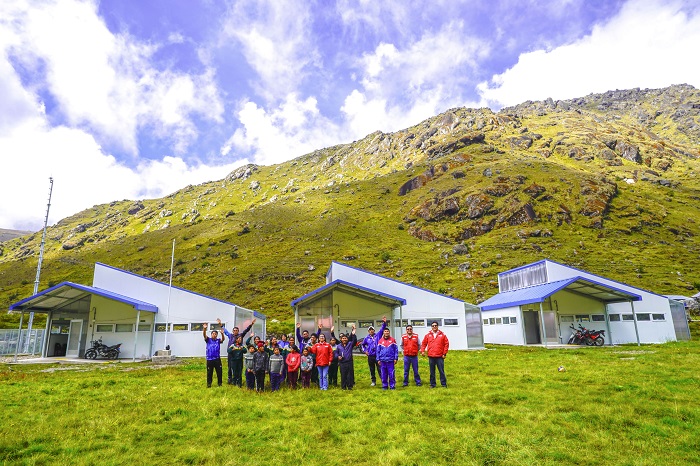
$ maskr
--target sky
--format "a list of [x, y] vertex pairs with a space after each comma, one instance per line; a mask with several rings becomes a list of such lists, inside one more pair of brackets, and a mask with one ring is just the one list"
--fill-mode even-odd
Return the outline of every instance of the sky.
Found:
[[46, 212], [50, 177], [54, 178], [49, 224], [97, 204], [118, 200], [159, 198], [188, 185], [221, 179], [242, 164], [274, 165], [324, 147], [357, 140], [374, 131], [398, 131], [454, 107], [489, 107], [495, 111], [528, 100], [565, 99], [613, 89], [656, 88], [685, 83], [700, 87], [700, 0], [429, 0], [296, 0], [1, 0], [0, 5], [0, 228], [41, 230]]

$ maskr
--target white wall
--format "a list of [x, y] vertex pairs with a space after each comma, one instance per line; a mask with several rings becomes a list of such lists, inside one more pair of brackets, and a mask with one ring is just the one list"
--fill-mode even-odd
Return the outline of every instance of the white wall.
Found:
[[[158, 306], [158, 312], [155, 316], [155, 323], [163, 323], [167, 321], [174, 324], [181, 323], [213, 323], [219, 317], [230, 330], [234, 327], [236, 305], [185, 290], [173, 287], [168, 313], [168, 285], [134, 274], [98, 263], [95, 267], [93, 286]], [[184, 331], [180, 332], [168, 332], [167, 343], [175, 356], [205, 356], [205, 345], [201, 331]], [[164, 331], [154, 333], [153, 352], [165, 348], [166, 340]], [[222, 348], [221, 355], [226, 356], [226, 344]], [[142, 317], [149, 312], [141, 311]], [[140, 351], [137, 351], [137, 357], [141, 357]], [[134, 320], [136, 311], [132, 309]], [[133, 343], [133, 333], [129, 340]], [[146, 356], [150, 356], [147, 351]]]
[[[445, 318], [458, 319], [459, 326], [440, 326], [440, 328], [448, 337], [451, 349], [467, 349], [464, 302], [462, 301], [381, 276], [333, 262], [327, 278], [327, 283], [337, 280], [341, 280], [387, 294], [405, 299], [407, 304], [401, 308], [402, 319], [421, 318]], [[414, 332], [420, 336], [421, 340], [428, 332], [428, 328], [414, 328]], [[395, 320], [399, 318], [399, 310], [397, 309], [394, 315]]]
[[496, 310], [482, 311], [482, 319], [492, 319], [507, 317], [516, 317], [517, 321], [515, 324], [483, 325], [484, 339], [484, 343], [516, 345], [524, 345], [522, 313], [519, 306], [515, 306]]

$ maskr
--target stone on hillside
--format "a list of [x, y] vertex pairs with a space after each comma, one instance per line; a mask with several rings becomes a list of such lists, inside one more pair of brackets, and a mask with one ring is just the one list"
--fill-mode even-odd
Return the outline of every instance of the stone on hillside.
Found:
[[507, 183], [496, 183], [491, 186], [485, 188], [484, 190], [486, 193], [495, 197], [502, 197], [508, 194], [513, 190], [513, 186]]
[[455, 140], [449, 141], [431, 146], [430, 148], [426, 149], [426, 153], [430, 158], [434, 158], [448, 154], [454, 151], [473, 144], [482, 143], [485, 138], [485, 134], [478, 132], [472, 132], [474, 133], [469, 133]]
[[252, 182], [251, 180], [250, 186], [249, 184], [250, 189], [254, 190], [254, 191], [259, 189], [260, 188], [260, 184], [257, 180], [253, 180]]
[[491, 168], [486, 168], [483, 172], [483, 176], [490, 177], [491, 177], [493, 173]]
[[458, 267], [458, 271], [461, 272], [466, 272], [470, 269], [471, 265], [469, 262], [467, 262], [460, 264]]
[[456, 171], [452, 173], [453, 178], [458, 179], [464, 178], [465, 177], [465, 173], [461, 171]]
[[240, 167], [229, 174], [226, 178], [227, 181], [232, 181], [240, 179], [240, 180], [244, 180], [250, 177], [254, 172], [258, 171], [259, 167], [253, 164], [250, 164]]
[[144, 209], [145, 207], [142, 202], [138, 201], [131, 205], [127, 211], [128, 215], [133, 215], [140, 211]]
[[639, 163], [643, 162], [638, 148], [622, 141], [618, 141], [615, 146], [615, 150], [620, 153], [621, 157], [625, 159], [639, 164]]
[[535, 183], [533, 183], [528, 187], [523, 190], [524, 193], [527, 194], [534, 199], [535, 199], [541, 195], [542, 193], [546, 192], [546, 188]]
[[485, 215], [493, 208], [494, 204], [493, 200], [487, 195], [479, 193], [468, 196], [464, 199], [463, 208], [466, 212], [466, 216], [470, 219], [476, 219]]
[[521, 135], [523, 136], [513, 137], [509, 138], [508, 141], [512, 149], [517, 149], [526, 150], [530, 148], [533, 143], [533, 139], [528, 135]]
[[308, 268], [309, 271], [313, 271], [317, 268], [313, 265], [309, 265]]
[[469, 253], [469, 247], [463, 244], [458, 244], [454, 246], [453, 247], [453, 253], [459, 255], [464, 255]]
[[515, 211], [506, 219], [506, 223], [512, 226], [518, 225], [535, 220], [537, 216], [531, 204], [527, 203], [522, 206]]
[[404, 271], [402, 270], [400, 270], [396, 272], [395, 276], [399, 278], [403, 276], [404, 275]]
[[172, 210], [169, 210], [165, 209], [160, 211], [159, 216], [161, 218], [163, 218], [171, 216], [173, 214]]

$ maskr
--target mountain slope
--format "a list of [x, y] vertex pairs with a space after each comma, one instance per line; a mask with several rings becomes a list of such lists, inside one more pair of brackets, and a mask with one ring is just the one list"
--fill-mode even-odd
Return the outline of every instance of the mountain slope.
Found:
[[[700, 92], [686, 84], [658, 90], [613, 91], [565, 101], [528, 102], [495, 113], [487, 109], [454, 109], [391, 135], [377, 132], [355, 142], [323, 149], [276, 166], [243, 166], [222, 180], [186, 187], [162, 199], [117, 202], [97, 206], [60, 221], [48, 231], [41, 287], [67, 280], [90, 283], [93, 262], [100, 261], [167, 282], [173, 238], [176, 242], [175, 284], [258, 310], [291, 325], [291, 300], [321, 285], [330, 260], [337, 260], [477, 303], [497, 291], [496, 273], [546, 257], [660, 293], [686, 294], [700, 287], [700, 226]], [[0, 304], [6, 305], [31, 293], [41, 233], [0, 244]]]

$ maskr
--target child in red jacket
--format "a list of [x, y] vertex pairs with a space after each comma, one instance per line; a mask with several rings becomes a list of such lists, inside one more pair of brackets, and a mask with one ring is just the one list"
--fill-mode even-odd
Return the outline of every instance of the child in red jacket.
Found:
[[287, 378], [290, 388], [295, 389], [297, 388], [298, 372], [301, 362], [301, 356], [298, 352], [298, 349], [296, 345], [291, 345], [291, 352], [287, 356], [286, 360], [287, 368]]

